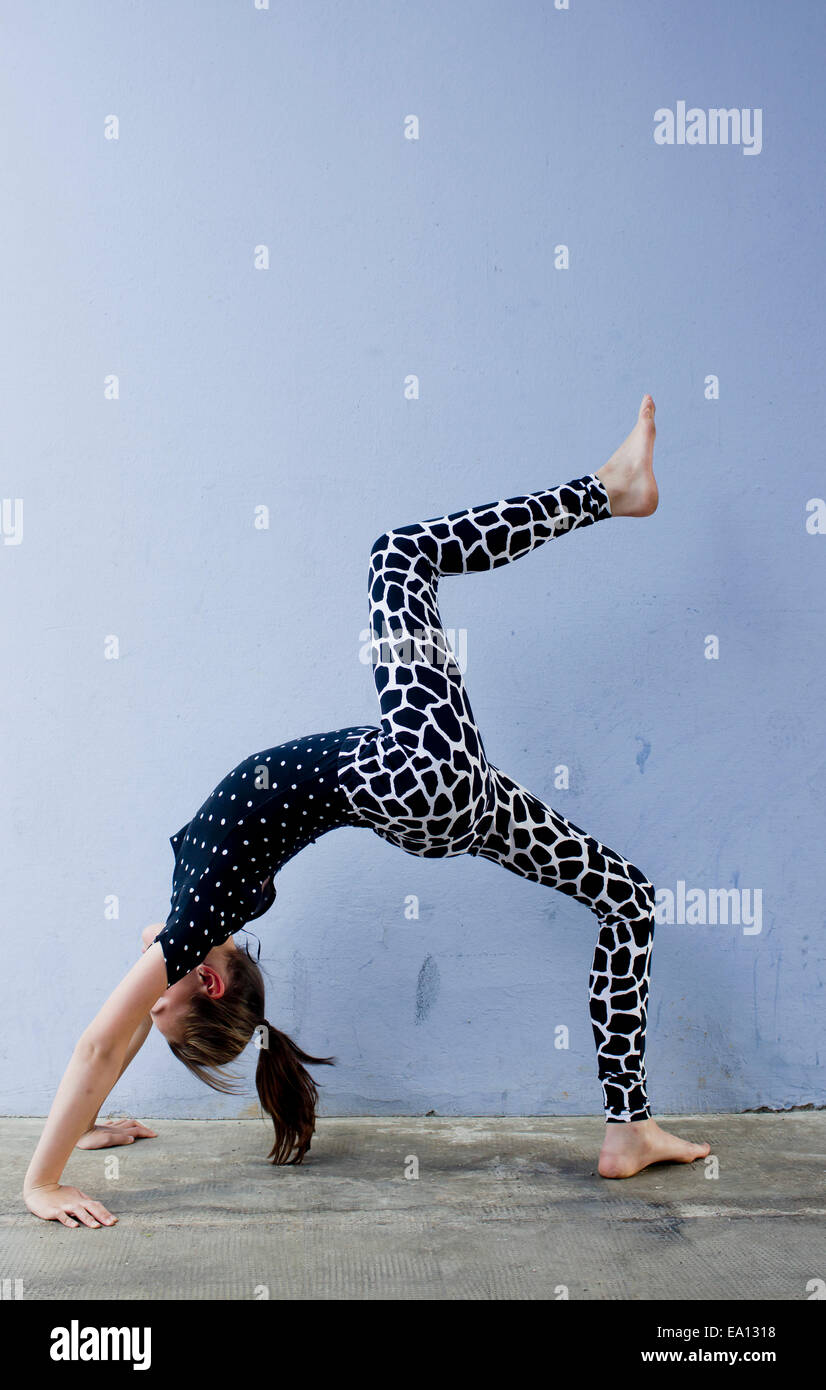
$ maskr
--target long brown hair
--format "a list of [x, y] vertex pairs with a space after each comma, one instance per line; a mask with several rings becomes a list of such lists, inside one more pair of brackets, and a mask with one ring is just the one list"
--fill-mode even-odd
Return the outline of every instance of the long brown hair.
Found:
[[292, 1039], [265, 1020], [265, 987], [262, 972], [245, 945], [228, 957], [228, 984], [222, 997], [215, 999], [194, 995], [178, 1040], [168, 1042], [173, 1054], [203, 1082], [219, 1092], [238, 1093], [244, 1089], [236, 1075], [215, 1070], [236, 1059], [260, 1029], [260, 1046], [255, 1081], [262, 1108], [271, 1116], [274, 1128], [274, 1143], [268, 1157], [276, 1165], [301, 1163], [310, 1146], [315, 1127], [318, 1089], [306, 1065], [334, 1065], [335, 1058], [314, 1057], [304, 1052]]

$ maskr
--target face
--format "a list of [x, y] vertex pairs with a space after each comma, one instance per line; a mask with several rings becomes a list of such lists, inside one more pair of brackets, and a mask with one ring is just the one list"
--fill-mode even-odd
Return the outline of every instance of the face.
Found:
[[198, 967], [173, 985], [158, 1000], [150, 1011], [152, 1022], [168, 1041], [175, 1041], [194, 997], [198, 995], [209, 998], [219, 998], [224, 994], [226, 985], [218, 963], [213, 964], [211, 958], [218, 953], [214, 950]]

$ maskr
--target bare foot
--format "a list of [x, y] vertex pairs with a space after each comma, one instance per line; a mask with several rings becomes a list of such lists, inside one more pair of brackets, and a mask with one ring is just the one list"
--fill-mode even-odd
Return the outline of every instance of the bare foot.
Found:
[[655, 406], [651, 395], [645, 395], [640, 406], [637, 422], [629, 435], [597, 474], [608, 492], [612, 516], [648, 516], [656, 510], [658, 503], [658, 488], [653, 472], [653, 452], [656, 429], [654, 421]]
[[607, 1124], [605, 1137], [598, 1165], [600, 1175], [607, 1178], [622, 1178], [632, 1176], [651, 1164], [662, 1162], [690, 1163], [709, 1154], [709, 1143], [696, 1144], [685, 1141], [661, 1129], [652, 1118], [643, 1121]]

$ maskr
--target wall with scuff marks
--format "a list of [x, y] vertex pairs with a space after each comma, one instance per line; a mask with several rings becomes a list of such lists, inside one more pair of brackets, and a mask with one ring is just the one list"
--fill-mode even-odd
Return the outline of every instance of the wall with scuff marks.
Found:
[[[466, 653], [468, 691], [492, 761], [647, 872], [661, 895], [650, 1008], [649, 1076], [658, 1113], [823, 1104], [824, 578], [822, 191], [812, 173], [812, 145], [823, 126], [823, 13], [812, 5], [523, 3], [243, 5], [158, 1], [54, 8], [46, 28], [26, 4], [7, 4], [2, 59], [6, 198], [4, 360], [2, 799], [4, 1010], [0, 1111], [44, 1114], [77, 1037], [138, 952], [141, 928], [168, 912], [173, 834], [241, 758], [301, 734], [375, 720], [376, 702], [363, 652], [367, 550], [384, 528], [594, 472], [630, 429], [643, 391], [656, 396], [661, 507], [651, 520], [614, 520], [564, 538], [504, 570], [442, 583], [442, 618]], [[270, 985], [268, 1016], [313, 1052], [338, 1057], [321, 1076], [325, 1113], [599, 1113], [586, 984], [597, 924], [585, 907], [477, 859], [417, 860], [360, 829], [331, 833], [283, 868], [275, 908], [256, 924]], [[243, 1114], [252, 1096], [218, 1097], [185, 1073], [155, 1034], [115, 1093], [113, 1104], [156, 1117]], [[762, 145], [657, 144], [654, 113], [682, 103], [762, 112]]]

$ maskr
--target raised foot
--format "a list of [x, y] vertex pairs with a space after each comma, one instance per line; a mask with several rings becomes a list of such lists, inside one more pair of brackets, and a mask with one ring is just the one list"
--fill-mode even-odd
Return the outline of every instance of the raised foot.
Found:
[[656, 432], [655, 419], [655, 405], [652, 397], [648, 394], [643, 397], [636, 424], [628, 436], [597, 474], [608, 492], [612, 516], [650, 516], [658, 507], [658, 489], [653, 470], [653, 451]]
[[710, 1154], [710, 1145], [691, 1143], [661, 1129], [652, 1118], [637, 1122], [608, 1124], [598, 1166], [599, 1175], [606, 1178], [624, 1178], [632, 1176], [650, 1165], [662, 1162], [691, 1163]]

